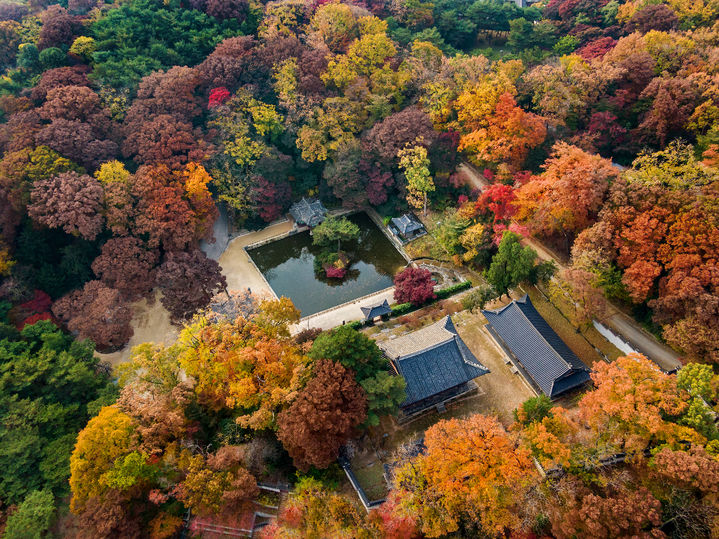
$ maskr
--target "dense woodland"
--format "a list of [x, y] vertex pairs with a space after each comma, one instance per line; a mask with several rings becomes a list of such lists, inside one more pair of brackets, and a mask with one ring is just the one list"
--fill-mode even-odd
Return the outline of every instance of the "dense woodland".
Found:
[[[369, 0], [343, 3], [320, 0], [67, 0], [63, 2], [4, 0], [0, 7], [0, 495], [4, 538], [41, 537], [61, 518], [60, 535], [84, 537], [175, 537], [186, 511], [229, 518], [260, 493], [256, 483], [290, 477], [295, 486], [291, 502], [264, 534], [269, 537], [715, 537], [719, 535], [719, 438], [715, 424], [719, 389], [719, 170], [719, 4], [711, 0], [548, 0], [526, 8], [493, 0]], [[237, 293], [225, 296], [232, 316], [209, 315], [205, 309], [226, 285], [218, 264], [199, 249], [200, 240], [210, 240], [221, 203], [236, 228], [258, 229], [280, 217], [301, 196], [318, 197], [331, 207], [373, 206], [384, 217], [406, 210], [445, 212], [435, 237], [457, 264], [484, 271], [493, 288], [473, 292], [480, 304], [545, 271], [519, 243], [520, 235], [535, 235], [567, 262], [559, 277], [589, 321], [610, 301], [627, 310], [680, 354], [686, 365], [677, 375], [666, 375], [641, 356], [621, 359], [593, 372], [594, 385], [569, 412], [539, 398], [524, 404], [509, 429], [490, 416], [438, 422], [426, 432], [423, 451], [399, 455], [389, 501], [369, 514], [333, 488], [335, 463], [341, 445], [395, 412], [405, 393], [374, 342], [350, 327], [290, 336], [288, 326], [300, 317], [289, 301], [262, 301]], [[132, 335], [130, 303], [156, 294], [175, 321], [187, 324], [175, 345], [143, 345], [114, 373], [93, 354], [121, 349]], [[462, 159], [474, 164], [490, 185], [479, 193], [456, 170]], [[426, 284], [409, 286], [403, 301], [423, 303], [433, 292]], [[599, 459], [619, 453], [627, 455], [622, 465], [603, 467]], [[533, 459], [552, 472], [542, 478]]]

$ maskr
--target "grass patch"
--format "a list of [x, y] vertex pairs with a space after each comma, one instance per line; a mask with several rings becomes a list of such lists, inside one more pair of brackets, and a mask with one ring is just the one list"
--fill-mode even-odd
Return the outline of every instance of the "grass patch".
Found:
[[427, 234], [417, 239], [412, 241], [404, 246], [404, 250], [411, 259], [424, 258], [432, 258], [444, 261], [449, 261], [449, 256], [437, 243], [434, 239], [431, 234]]
[[[613, 361], [624, 354], [617, 348], [600, 334], [592, 324], [588, 326], [580, 329], [582, 335], [589, 343], [601, 351], [608, 358]], [[551, 296], [551, 303], [564, 317], [568, 319], [575, 328], [580, 327], [576, 317], [575, 308], [566, 297], [560, 294]]]
[[356, 466], [352, 462], [352, 469], [359, 483], [370, 501], [373, 501], [385, 498], [389, 492], [383, 474], [384, 472], [383, 463], [377, 460], [370, 464], [363, 466]]
[[586, 365], [590, 367], [596, 362], [605, 361], [591, 345], [587, 339], [564, 317], [556, 307], [546, 300], [542, 294], [534, 287], [530, 287], [526, 289], [534, 306], [552, 328], [569, 347]]

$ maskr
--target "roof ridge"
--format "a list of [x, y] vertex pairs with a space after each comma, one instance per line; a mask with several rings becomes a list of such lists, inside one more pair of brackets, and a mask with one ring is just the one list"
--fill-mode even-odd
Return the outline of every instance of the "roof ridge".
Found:
[[444, 340], [417, 351], [408, 354], [403, 356], [401, 355], [397, 356], [394, 360], [401, 361], [419, 355], [443, 345], [454, 340], [455, 334], [452, 334], [451, 336]]
[[478, 369], [485, 371], [489, 370], [479, 363], [472, 362], [466, 358], [463, 348], [460, 346], [459, 342], [461, 339], [459, 335], [455, 333], [454, 340], [457, 344], [457, 348], [464, 362], [465, 363]]
[[[553, 352], [567, 367], [568, 371], [564, 371], [566, 372], [561, 375], [562, 376], [575, 368], [566, 361], [562, 356], [547, 340], [543, 334], [539, 331], [535, 325], [526, 315], [516, 302], [514, 299], [509, 305], [516, 305], [516, 308], [527, 321], [534, 330]], [[526, 299], [529, 300], [529, 304], [534, 308], [533, 304], [531, 302], [531, 298], [529, 298], [528, 294], [525, 294]], [[527, 304], [526, 300], [522, 303]], [[554, 380], [551, 385], [554, 386]]]

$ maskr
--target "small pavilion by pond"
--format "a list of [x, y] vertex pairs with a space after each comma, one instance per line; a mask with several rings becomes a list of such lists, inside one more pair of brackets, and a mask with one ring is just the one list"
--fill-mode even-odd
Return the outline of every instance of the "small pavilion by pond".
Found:
[[515, 365], [536, 391], [541, 392], [553, 399], [571, 390], [582, 386], [590, 381], [590, 370], [574, 353], [549, 325], [533, 305], [529, 296], [526, 295], [499, 309], [481, 311], [488, 321], [487, 328], [499, 345], [504, 350]]
[[426, 230], [421, 222], [411, 213], [407, 213], [398, 218], [392, 218], [389, 225], [390, 231], [399, 239], [404, 243], [408, 242], [426, 234]]
[[327, 210], [319, 200], [315, 199], [307, 199], [303, 197], [301, 200], [292, 205], [289, 211], [290, 214], [298, 225], [304, 225], [312, 228], [320, 224], [325, 218]]
[[445, 402], [477, 389], [473, 379], [488, 373], [488, 369], [481, 364], [471, 352], [458, 334], [450, 317], [446, 316], [438, 322], [403, 336], [377, 344], [390, 360], [395, 370], [405, 378], [407, 399], [399, 406], [405, 416], [413, 415], [435, 405], [439, 411], [443, 409]]
[[370, 306], [360, 307], [360, 309], [364, 315], [365, 321], [374, 321], [376, 318], [388, 316], [392, 311], [386, 298], [382, 303], [375, 304]]

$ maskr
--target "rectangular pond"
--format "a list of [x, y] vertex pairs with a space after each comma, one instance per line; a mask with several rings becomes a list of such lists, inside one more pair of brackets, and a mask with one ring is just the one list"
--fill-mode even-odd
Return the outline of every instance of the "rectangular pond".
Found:
[[352, 262], [347, 275], [342, 280], [327, 278], [314, 271], [314, 260], [320, 249], [312, 245], [312, 238], [309, 231], [299, 233], [247, 250], [252, 259], [278, 297], [285, 296], [290, 298], [304, 317], [393, 286], [393, 276], [406, 265], [405, 259], [366, 213], [358, 213], [348, 217], [361, 228], [358, 241], [342, 244], [342, 250], [348, 253]]

